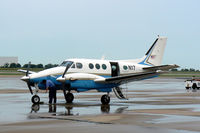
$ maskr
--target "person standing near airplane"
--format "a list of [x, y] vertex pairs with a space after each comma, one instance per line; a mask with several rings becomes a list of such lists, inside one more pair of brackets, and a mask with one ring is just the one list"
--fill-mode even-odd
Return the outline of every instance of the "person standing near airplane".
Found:
[[52, 104], [53, 99], [54, 101], [54, 105], [56, 103], [57, 99], [56, 95], [57, 91], [56, 93], [56, 87], [54, 83], [50, 80], [44, 80], [44, 82], [46, 85], [46, 94], [49, 89], [49, 104]]

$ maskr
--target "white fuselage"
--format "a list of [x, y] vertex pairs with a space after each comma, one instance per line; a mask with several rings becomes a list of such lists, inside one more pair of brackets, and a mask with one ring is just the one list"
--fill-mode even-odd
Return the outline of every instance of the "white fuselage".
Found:
[[[113, 62], [118, 63], [119, 69], [118, 77], [119, 76], [131, 74], [132, 74], [145, 71], [142, 69], [149, 66], [138, 64], [133, 62], [123, 61], [118, 61], [102, 60], [84, 59], [69, 59], [65, 61], [73, 61], [73, 65], [68, 69], [67, 74], [78, 73], [92, 74], [102, 76], [112, 76], [112, 70], [111, 63], [109, 62]], [[38, 73], [31, 74], [30, 77], [32, 79], [41, 77], [52, 76], [57, 76], [62, 75], [65, 69], [65, 66], [57, 66], [59, 67], [52, 68], [38, 72]], [[79, 67], [78, 66], [79, 62], [82, 66], [81, 68]], [[90, 67], [91, 63], [93, 67]]]

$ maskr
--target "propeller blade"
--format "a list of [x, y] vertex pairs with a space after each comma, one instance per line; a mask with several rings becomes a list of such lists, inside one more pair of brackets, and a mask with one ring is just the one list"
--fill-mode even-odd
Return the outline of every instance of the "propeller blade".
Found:
[[62, 90], [65, 90], [65, 83], [62, 83]]
[[26, 76], [30, 75], [29, 74], [29, 73], [31, 62], [28, 63], [27, 73], [26, 71]]
[[[67, 62], [65, 71], [64, 72], [62, 76], [63, 79], [64, 77], [64, 76], [67, 72], [69, 68], [70, 68], [73, 63], [74, 62], [70, 61], [68, 62]], [[65, 89], [65, 81], [64, 83], [63, 81], [62, 86], [63, 92]]]
[[71, 61], [67, 63], [66, 68], [62, 76], [62, 78], [64, 78], [64, 74], [65, 75], [67, 71], [73, 63], [73, 61], [72, 63]]
[[30, 84], [30, 80], [29, 73], [31, 62], [29, 62], [28, 65], [26, 73], [26, 77], [24, 77], [21, 79], [27, 82], [27, 85], [31, 94], [33, 94], [33, 92]]
[[33, 93], [30, 83], [27, 83], [30, 93], [33, 94]]

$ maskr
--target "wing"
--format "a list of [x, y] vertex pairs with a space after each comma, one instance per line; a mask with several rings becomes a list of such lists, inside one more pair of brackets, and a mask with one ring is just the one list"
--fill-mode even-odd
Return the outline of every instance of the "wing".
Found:
[[98, 79], [94, 80], [95, 82], [100, 83], [110, 83], [121, 84], [130, 82], [135, 81], [146, 79], [154, 77], [159, 75], [161, 72], [157, 72], [156, 71], [152, 72], [146, 72], [134, 74], [131, 74], [122, 76], [110, 77], [112, 78]]
[[148, 67], [142, 68], [145, 70], [149, 70], [154, 71], [158, 70], [165, 71], [171, 69], [180, 67], [179, 66], [175, 64], [173, 65], [164, 65], [158, 66]]
[[[27, 71], [28, 70], [18, 69], [20, 70], [16, 70], [19, 72], [26, 73]], [[37, 72], [29, 71], [29, 75], [30, 74], [36, 73]]]
[[112, 83], [121, 84], [130, 82], [135, 81], [142, 80], [158, 76], [160, 74], [165, 72], [162, 71], [164, 71], [175, 68], [180, 67], [177, 65], [163, 65], [161, 66], [157, 66], [142, 68], [147, 71], [146, 72], [142, 72], [134, 74], [130, 74], [122, 76], [118, 76], [109, 78], [99, 79], [94, 80], [95, 82], [100, 83]]

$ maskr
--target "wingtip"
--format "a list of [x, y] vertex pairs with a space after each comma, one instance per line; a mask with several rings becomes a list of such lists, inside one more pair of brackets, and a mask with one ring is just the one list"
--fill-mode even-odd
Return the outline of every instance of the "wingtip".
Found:
[[181, 67], [179, 65], [175, 64], [173, 65], [177, 68]]

